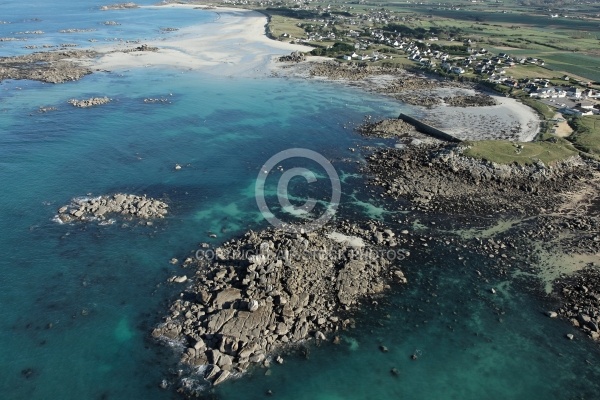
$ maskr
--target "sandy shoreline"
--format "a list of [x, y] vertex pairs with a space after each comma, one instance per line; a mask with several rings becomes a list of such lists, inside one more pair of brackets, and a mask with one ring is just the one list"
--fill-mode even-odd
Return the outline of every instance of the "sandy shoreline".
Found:
[[[522, 142], [529, 142], [534, 140], [540, 129], [540, 123], [539, 118], [534, 110], [520, 103], [515, 99], [494, 95], [492, 96], [498, 105], [475, 107], [453, 107], [443, 104], [425, 112], [427, 120], [433, 125], [462, 140], [485, 140], [489, 139], [506, 140], [516, 140]], [[475, 93], [472, 89], [469, 93]]]
[[[198, 70], [226, 76], [257, 76], [269, 74], [273, 57], [288, 54], [294, 51], [310, 51], [310, 47], [281, 42], [269, 39], [265, 34], [266, 16], [258, 12], [241, 9], [219, 7], [215, 9], [203, 9], [198, 12], [213, 12], [216, 18], [210, 23], [181, 29], [164, 39], [143, 41], [148, 47], [157, 47], [159, 51], [127, 52], [118, 51], [132, 48], [132, 44], [112, 45], [94, 49], [105, 54], [96, 59], [85, 62], [87, 67], [109, 71], [140, 67], [169, 67]], [[161, 6], [149, 6], [145, 8], [183, 8], [196, 9], [203, 8], [196, 5], [187, 5], [174, 4]]]
[[[540, 130], [540, 118], [534, 110], [514, 99], [477, 89], [475, 85], [448, 81], [427, 75], [401, 70], [396, 71], [378, 70], [376, 66], [367, 66], [370, 70], [348, 67], [346, 63], [334, 66], [332, 60], [321, 57], [307, 57], [307, 60], [299, 63], [281, 63], [275, 68], [276, 74], [304, 79], [325, 80], [359, 87], [363, 90], [397, 99], [413, 110], [407, 110], [409, 114], [461, 140], [506, 140], [524, 142], [534, 141]], [[491, 96], [496, 105], [452, 106], [444, 102], [445, 98], [471, 97], [472, 96]], [[398, 118], [397, 114], [386, 118]], [[435, 99], [431, 104], [426, 99]], [[406, 99], [405, 95], [413, 99]]]

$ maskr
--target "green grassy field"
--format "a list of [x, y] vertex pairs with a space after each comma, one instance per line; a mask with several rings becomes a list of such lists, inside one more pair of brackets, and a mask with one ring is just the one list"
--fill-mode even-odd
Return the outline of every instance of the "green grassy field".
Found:
[[287, 41], [291, 38], [282, 38], [281, 35], [287, 33], [292, 38], [301, 38], [305, 36], [305, 30], [297, 26], [297, 24], [305, 21], [293, 18], [276, 15], [271, 15], [271, 20], [269, 24], [271, 34], [277, 39]]
[[573, 119], [570, 123], [575, 132], [568, 138], [573, 142], [574, 146], [581, 150], [595, 155], [600, 156], [600, 116], [585, 116]]
[[520, 101], [524, 104], [532, 108], [542, 116], [546, 119], [551, 119], [555, 116], [556, 111], [546, 104], [525, 95], [526, 96], [520, 97]]
[[[485, 140], [487, 141], [468, 142], [471, 148], [465, 151], [464, 155], [478, 159], [482, 159], [500, 164], [509, 164], [530, 165], [539, 160], [549, 165], [577, 154], [577, 151], [567, 141], [559, 140], [555, 143], [549, 142], [538, 142], [516, 143], [507, 141], [503, 141]], [[523, 146], [518, 150], [517, 145]]]
[[[487, 47], [496, 53], [506, 52], [512, 55], [524, 57], [528, 56], [545, 59], [547, 68], [554, 70], [539, 76], [546, 77], [554, 76], [564, 72], [575, 75], [577, 79], [596, 81], [600, 81], [600, 29], [600, 18], [550, 18], [548, 8], [533, 6], [527, 7], [519, 2], [507, 0], [502, 3], [469, 3], [451, 0], [440, 4], [436, 3], [421, 4], [380, 1], [368, 1], [356, 7], [364, 10], [382, 7], [411, 16], [404, 24], [412, 28], [451, 27], [460, 28], [462, 37], [468, 37], [476, 41], [475, 47]], [[585, 13], [589, 16], [590, 6], [573, 4], [569, 6], [570, 14]], [[523, 77], [527, 73], [536, 71], [515, 70], [515, 78]], [[449, 10], [450, 3], [458, 6], [461, 10]]]

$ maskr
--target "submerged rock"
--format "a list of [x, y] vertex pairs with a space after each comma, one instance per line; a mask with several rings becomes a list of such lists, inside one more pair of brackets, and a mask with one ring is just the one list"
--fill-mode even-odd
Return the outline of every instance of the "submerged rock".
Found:
[[71, 99], [67, 102], [75, 107], [83, 108], [86, 108], [94, 106], [106, 104], [110, 102], [112, 100], [107, 97], [94, 97], [94, 98], [79, 100], [75, 99]]

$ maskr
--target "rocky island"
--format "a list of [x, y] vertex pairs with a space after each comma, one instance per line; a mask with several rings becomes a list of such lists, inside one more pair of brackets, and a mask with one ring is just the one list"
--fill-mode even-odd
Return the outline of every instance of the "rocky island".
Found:
[[0, 57], [0, 82], [7, 79], [27, 79], [40, 81], [50, 83], [61, 83], [69, 81], [76, 81], [87, 75], [92, 73], [91, 69], [74, 62], [74, 60], [81, 59], [87, 59], [95, 57], [98, 54], [92, 50], [71, 50], [69, 51], [39, 52], [26, 55], [9, 57]]
[[168, 205], [164, 202], [144, 196], [138, 196], [130, 194], [120, 194], [100, 196], [93, 198], [76, 198], [72, 200], [70, 204], [62, 207], [58, 211], [57, 219], [63, 223], [76, 221], [103, 220], [111, 216], [120, 216], [127, 219], [137, 218], [147, 220], [157, 218], [163, 218], [168, 212]]
[[392, 283], [407, 283], [398, 263], [410, 254], [400, 246], [404, 240], [376, 221], [360, 226], [346, 221], [311, 233], [287, 233], [272, 229], [259, 232], [250, 232], [215, 249], [203, 248], [196, 252], [197, 260], [187, 259], [183, 266], [192, 273], [191, 277], [173, 277], [172, 282], [192, 282], [180, 299], [176, 300], [164, 322], [152, 332], [153, 337], [183, 344], [181, 362], [198, 371], [195, 382], [185, 381], [183, 389], [189, 392], [206, 381], [216, 385], [233, 375], [242, 373], [252, 366], [268, 366], [272, 360], [281, 362], [280, 350], [309, 339], [323, 340], [350, 323], [349, 312], [358, 307], [361, 301], [385, 291]]

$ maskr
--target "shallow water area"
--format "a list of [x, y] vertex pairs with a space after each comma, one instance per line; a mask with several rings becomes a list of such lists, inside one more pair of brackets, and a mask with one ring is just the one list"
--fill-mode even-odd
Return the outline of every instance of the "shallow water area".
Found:
[[[167, 38], [178, 32], [165, 30], [165, 28], [183, 29], [198, 24], [208, 24], [218, 19], [218, 14], [212, 11], [165, 7], [149, 7], [157, 3], [145, 0], [134, 2], [142, 7], [123, 10], [101, 10], [102, 6], [117, 3], [108, 1], [76, 2], [65, 0], [60, 0], [53, 2], [36, 1], [25, 4], [15, 2], [9, 2], [2, 5], [3, 11], [0, 20], [7, 22], [0, 25], [0, 38], [13, 38], [19, 40], [0, 41], [0, 56], [26, 54], [35, 51], [55, 50], [65, 44], [77, 44], [73, 49], [86, 48], [98, 45], [105, 45], [143, 40]], [[35, 48], [26, 48], [26, 46], [38, 46]]]
[[[600, 368], [598, 364], [599, 348], [567, 325], [553, 321], [542, 312], [552, 304], [534, 295], [524, 283], [510, 283], [491, 276], [478, 277], [475, 272], [487, 260], [465, 254], [467, 262], [450, 261], [457, 256], [443, 247], [435, 246], [429, 253], [402, 263], [410, 284], [393, 290], [355, 314], [356, 328], [338, 332], [340, 343], [313, 343], [283, 356], [285, 362], [281, 365], [274, 363], [269, 372], [262, 368], [254, 369], [249, 376], [221, 386], [215, 390], [220, 399], [261, 399], [271, 390], [274, 397], [286, 399], [395, 399], [400, 398], [423, 399], [491, 399], [596, 398]], [[577, 337], [571, 342], [564, 337], [567, 331]]]
[[[0, 388], [12, 398], [139, 398], [169, 398], [173, 393], [158, 388], [161, 381], [176, 364], [170, 349], [158, 346], [149, 340], [149, 333], [180, 288], [164, 283], [172, 274], [190, 273], [170, 264], [169, 259], [190, 257], [201, 241], [217, 243], [243, 231], [266, 225], [256, 206], [254, 184], [261, 165], [272, 155], [291, 146], [321, 149], [338, 166], [343, 158], [353, 157], [347, 149], [363, 140], [342, 127], [349, 120], [358, 120], [355, 109], [389, 114], [396, 106], [378, 98], [358, 98], [335, 87], [316, 89], [313, 84], [299, 81], [219, 78], [200, 73], [153, 69], [91, 75], [78, 82], [52, 86], [33, 82], [4, 82], [0, 142], [0, 179], [2, 183], [0, 224], [3, 228], [0, 247], [6, 256], [0, 261], [3, 277], [0, 286], [2, 310], [0, 364], [4, 366]], [[169, 216], [148, 226], [117, 217], [112, 225], [100, 226], [97, 222], [61, 224], [52, 221], [57, 209], [75, 197], [119, 193], [145, 194], [169, 202]], [[113, 99], [110, 104], [86, 109], [75, 108], [66, 103], [69, 98], [91, 96], [99, 92]], [[144, 98], [168, 98], [166, 103], [145, 103]], [[57, 107], [57, 111], [37, 112], [41, 105]]]

